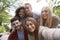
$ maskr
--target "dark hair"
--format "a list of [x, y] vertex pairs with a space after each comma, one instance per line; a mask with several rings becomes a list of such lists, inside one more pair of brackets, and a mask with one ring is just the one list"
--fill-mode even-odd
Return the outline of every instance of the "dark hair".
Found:
[[17, 20], [19, 20], [20, 21], [18, 17], [13, 17], [10, 21], [11, 23]]
[[26, 9], [22, 6], [18, 8], [17, 8], [15, 12], [16, 13], [15, 16], [19, 17], [19, 13], [21, 9], [22, 11], [22, 9], [24, 10]]

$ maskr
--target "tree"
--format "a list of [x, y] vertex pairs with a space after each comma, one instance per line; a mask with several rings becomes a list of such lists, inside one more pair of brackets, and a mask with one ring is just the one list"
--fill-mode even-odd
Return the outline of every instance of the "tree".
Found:
[[2, 25], [2, 23], [6, 23], [7, 22], [8, 24], [9, 20], [9, 17], [12, 17], [5, 11], [9, 6], [9, 1], [7, 0], [0, 0], [0, 25]]
[[10, 2], [7, 0], [0, 0], [0, 32], [3, 32], [7, 30], [8, 29], [9, 30], [7, 26], [5, 26], [3, 25], [8, 25], [10, 21], [11, 16], [10, 16], [8, 12], [6, 12], [6, 8], [7, 10], [10, 6]]
[[60, 5], [53, 7], [53, 12], [60, 17]]

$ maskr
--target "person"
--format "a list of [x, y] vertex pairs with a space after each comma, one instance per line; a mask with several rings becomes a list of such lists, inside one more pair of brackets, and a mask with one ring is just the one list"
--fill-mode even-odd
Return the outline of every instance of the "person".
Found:
[[40, 17], [38, 21], [40, 26], [45, 26], [51, 28], [56, 28], [59, 23], [60, 19], [59, 21], [60, 18], [56, 16], [53, 16], [51, 11], [49, 7], [48, 6], [44, 6], [41, 11], [41, 13]]
[[28, 18], [27, 18], [25, 22], [25, 26], [27, 30], [28, 34], [28, 39], [31, 40], [60, 40], [60, 28], [50, 28], [42, 26], [40, 26], [36, 20], [34, 18], [30, 17]]
[[33, 17], [28, 17], [27, 19], [26, 17], [25, 26], [25, 27], [28, 33], [28, 39], [31, 40], [38, 40], [38, 23], [36, 21]]
[[22, 22], [18, 19], [20, 18], [15, 17], [11, 19], [11, 23], [13, 28], [15, 28], [13, 30], [9, 35], [8, 40], [28, 40], [27, 35], [27, 33], [25, 29], [22, 25]]
[[18, 8], [17, 8], [15, 12], [16, 13], [15, 16], [16, 17], [20, 18], [18, 19], [21, 20], [23, 22], [26, 18], [27, 17], [25, 12], [25, 8], [22, 6]]
[[35, 17], [33, 18], [38, 19], [40, 15], [36, 12], [32, 12], [32, 7], [30, 3], [26, 3], [24, 4], [25, 10], [25, 12], [28, 17]]

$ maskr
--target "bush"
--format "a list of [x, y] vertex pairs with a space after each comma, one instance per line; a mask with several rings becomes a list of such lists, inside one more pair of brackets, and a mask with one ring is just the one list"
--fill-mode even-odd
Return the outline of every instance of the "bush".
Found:
[[0, 26], [0, 33], [5, 32], [6, 32], [6, 30], [4, 26]]

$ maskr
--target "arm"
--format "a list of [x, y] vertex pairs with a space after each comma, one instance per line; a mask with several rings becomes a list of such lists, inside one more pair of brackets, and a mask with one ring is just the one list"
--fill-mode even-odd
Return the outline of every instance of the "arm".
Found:
[[42, 28], [43, 27], [39, 28], [42, 30], [39, 30], [38, 35], [39, 33], [39, 38], [40, 40], [44, 38], [44, 40], [59, 40], [60, 38], [60, 28], [48, 28], [44, 27]]

